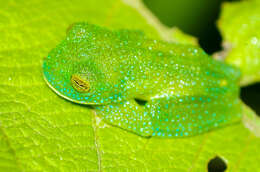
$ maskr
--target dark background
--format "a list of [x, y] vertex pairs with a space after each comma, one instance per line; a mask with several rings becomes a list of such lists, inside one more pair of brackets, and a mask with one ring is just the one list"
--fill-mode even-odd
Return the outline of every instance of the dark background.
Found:
[[[176, 26], [186, 33], [194, 36], [198, 38], [200, 46], [208, 53], [211, 54], [217, 51], [221, 50], [221, 37], [216, 26], [216, 22], [219, 16], [220, 12], [221, 4], [224, 2], [237, 1], [239, 0], [142, 0], [146, 5], [160, 20], [164, 24], [168, 26]], [[241, 97], [243, 101], [257, 112], [257, 114], [260, 114], [260, 83], [248, 86], [241, 89]]]

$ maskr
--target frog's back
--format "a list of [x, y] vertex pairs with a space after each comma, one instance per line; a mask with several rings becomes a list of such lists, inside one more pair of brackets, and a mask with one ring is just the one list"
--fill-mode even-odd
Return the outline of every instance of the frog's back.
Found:
[[130, 84], [135, 86], [133, 91], [137, 94], [144, 95], [147, 97], [157, 97], [161, 94], [172, 95], [180, 95], [187, 94], [185, 95], [222, 94], [234, 93], [237, 97], [239, 90], [238, 84], [240, 76], [240, 71], [236, 68], [219, 61], [217, 61], [208, 56], [201, 48], [191, 45], [185, 45], [174, 43], [170, 43], [146, 38], [141, 40], [136, 41], [137, 46], [133, 48], [129, 48], [126, 54], [123, 55], [122, 61], [120, 61], [122, 68], [116, 71], [122, 71], [124, 77], [126, 76], [130, 83]]

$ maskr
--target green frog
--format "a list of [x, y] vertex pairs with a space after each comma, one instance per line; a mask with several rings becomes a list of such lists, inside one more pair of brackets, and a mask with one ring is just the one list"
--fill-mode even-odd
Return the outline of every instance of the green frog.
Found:
[[239, 98], [239, 88], [240, 70], [222, 62], [213, 59], [197, 46], [168, 42], [149, 38], [141, 31], [123, 29], [119, 30], [112, 30], [87, 23], [75, 23], [68, 31], [66, 38], [54, 48], [44, 60], [43, 65], [44, 77], [47, 83], [59, 96], [76, 103], [92, 106], [97, 114], [105, 121], [110, 124], [142, 136], [175, 137], [191, 136], [206, 132], [212, 129], [236, 122], [241, 119], [241, 102]]

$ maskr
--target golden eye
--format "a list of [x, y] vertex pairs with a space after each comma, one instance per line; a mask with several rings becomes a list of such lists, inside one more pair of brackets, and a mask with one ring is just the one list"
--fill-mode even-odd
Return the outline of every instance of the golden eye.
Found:
[[90, 83], [87, 81], [83, 79], [78, 75], [77, 74], [73, 74], [71, 77], [71, 83], [74, 89], [75, 89], [79, 92], [89, 92], [90, 88]]

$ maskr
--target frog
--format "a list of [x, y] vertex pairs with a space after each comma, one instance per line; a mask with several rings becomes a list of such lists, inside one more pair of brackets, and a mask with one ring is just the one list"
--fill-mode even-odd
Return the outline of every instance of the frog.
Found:
[[69, 101], [84, 106], [93, 108], [98, 117], [106, 123], [143, 137], [151, 137], [170, 138], [194, 136], [241, 121], [242, 112], [239, 91], [240, 70], [237, 68], [212, 58], [200, 46], [165, 41], [148, 37], [143, 31], [127, 29], [112, 29], [84, 22], [78, 22], [69, 27], [65, 39], [49, 52], [48, 56], [43, 59], [43, 73], [46, 83], [55, 93]]

